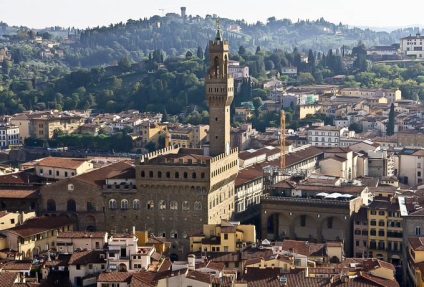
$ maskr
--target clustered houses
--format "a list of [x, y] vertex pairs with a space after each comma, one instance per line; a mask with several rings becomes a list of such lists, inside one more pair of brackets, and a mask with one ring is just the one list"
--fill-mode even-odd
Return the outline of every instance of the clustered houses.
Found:
[[[164, 135], [168, 138], [169, 146], [133, 159], [80, 159], [49, 157], [22, 164], [20, 172], [0, 176], [0, 209], [5, 227], [0, 236], [0, 256], [16, 263], [3, 270], [19, 270], [20, 275], [9, 279], [15, 282], [26, 280], [28, 263], [21, 265], [15, 260], [32, 259], [41, 267], [42, 279], [53, 284], [112, 286], [210, 286], [219, 284], [223, 286], [316, 286], [332, 284], [343, 286], [398, 286], [393, 276], [402, 264], [408, 272], [410, 281], [418, 285], [422, 277], [419, 239], [424, 229], [421, 223], [421, 166], [420, 131], [411, 130], [419, 127], [423, 116], [418, 107], [407, 101], [402, 101], [399, 90], [367, 89], [349, 89], [335, 90], [334, 86], [302, 88], [293, 88], [286, 98], [287, 104], [298, 108], [302, 117], [312, 112], [335, 116], [334, 127], [317, 122], [310, 126], [284, 132], [289, 135], [281, 148], [281, 132], [275, 128], [259, 134], [249, 123], [232, 129], [230, 125], [230, 108], [236, 88], [234, 84], [235, 71], [229, 68], [228, 41], [223, 40], [218, 29], [215, 39], [209, 42], [210, 67], [206, 77], [206, 99], [209, 106], [210, 125], [186, 126], [162, 123], [162, 114], [143, 114], [136, 111], [91, 116], [67, 112], [34, 112], [13, 116], [10, 122], [21, 129], [19, 137], [37, 136], [49, 139], [58, 129], [69, 128], [65, 133], [80, 132], [96, 134], [101, 130], [112, 133], [129, 128], [140, 148]], [[384, 139], [388, 118], [388, 106], [395, 103], [397, 137]], [[373, 141], [361, 138], [348, 128], [353, 123], [360, 123], [368, 135], [371, 130], [383, 138]], [[259, 114], [274, 111], [278, 101], [271, 99], [260, 108]], [[239, 118], [248, 117], [253, 105], [245, 103], [246, 110], [239, 109]], [[396, 148], [399, 144], [416, 147]], [[40, 215], [28, 220], [29, 214]]]

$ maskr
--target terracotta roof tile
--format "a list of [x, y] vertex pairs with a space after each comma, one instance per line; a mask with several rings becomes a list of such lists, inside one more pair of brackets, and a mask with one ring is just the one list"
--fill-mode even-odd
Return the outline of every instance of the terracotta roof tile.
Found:
[[0, 275], [0, 287], [12, 287], [17, 279], [17, 278], [19, 275], [19, 273], [15, 272], [1, 272]]
[[9, 229], [5, 232], [10, 232], [18, 235], [22, 237], [26, 237], [42, 233], [51, 229], [55, 229], [64, 226], [75, 223], [75, 221], [70, 219], [66, 219], [40, 216], [42, 217], [33, 218], [26, 221], [21, 225]]
[[2, 270], [30, 270], [32, 266], [32, 262], [30, 261], [11, 261], [13, 262], [9, 262], [4, 265], [3, 264]]
[[88, 161], [85, 159], [73, 158], [53, 157], [46, 157], [48, 158], [41, 159], [38, 163], [37, 165], [41, 167], [53, 167], [64, 168], [75, 169], [79, 167], [84, 163]]
[[409, 243], [414, 250], [419, 251], [423, 251], [424, 249], [424, 237], [412, 237], [408, 238]]
[[[92, 263], [104, 263], [107, 261], [105, 260], [106, 256], [103, 251], [95, 250], [85, 250], [83, 251], [75, 251], [72, 255], [69, 261], [69, 265], [86, 265]], [[103, 254], [103, 256], [100, 255]]]
[[98, 275], [100, 276], [98, 277], [97, 282], [123, 282], [130, 283], [131, 279], [132, 273], [126, 272], [104, 272]]
[[32, 188], [27, 189], [23, 188], [15, 188], [17, 189], [11, 188], [5, 189], [5, 187], [0, 187], [0, 198], [7, 198], [18, 199], [16, 198], [23, 199], [35, 199], [39, 197], [39, 193], [38, 189]]
[[126, 161], [122, 161], [105, 166], [104, 166], [89, 172], [81, 174], [82, 175], [77, 175], [74, 179], [94, 185], [98, 185], [102, 186], [105, 182], [106, 179], [117, 178], [124, 178], [128, 179], [135, 178], [135, 170], [134, 165]]

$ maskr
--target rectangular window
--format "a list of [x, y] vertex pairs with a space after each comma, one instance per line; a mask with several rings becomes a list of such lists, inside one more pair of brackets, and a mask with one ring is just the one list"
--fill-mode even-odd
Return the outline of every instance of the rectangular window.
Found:
[[59, 176], [59, 171], [56, 171], [56, 176]]
[[421, 235], [420, 228], [418, 225], [415, 229], [415, 235]]
[[224, 240], [228, 240], [228, 234], [224, 234]]

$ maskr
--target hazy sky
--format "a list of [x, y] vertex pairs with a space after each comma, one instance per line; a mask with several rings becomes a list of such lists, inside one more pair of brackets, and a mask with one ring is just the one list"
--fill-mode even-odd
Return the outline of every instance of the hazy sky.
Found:
[[254, 23], [258, 20], [265, 22], [267, 18], [274, 16], [278, 19], [288, 18], [294, 21], [298, 19], [308, 19], [315, 20], [322, 17], [328, 21], [338, 24], [339, 22], [353, 26], [386, 27], [412, 26], [424, 26], [424, 18], [415, 12], [424, 10], [424, 1], [412, 0], [407, 5], [398, 2], [375, 0], [356, 0], [352, 1], [332, 0], [293, 0], [289, 1], [225, 0], [206, 1], [202, 0], [154, 0], [150, 1], [143, 0], [1, 0], [0, 20], [11, 25], [21, 25], [33, 28], [43, 28], [49, 26], [61, 26], [66, 27], [71, 26], [82, 28], [106, 25], [123, 21], [165, 14], [171, 12], [180, 13], [180, 7], [184, 5], [187, 9], [187, 15], [199, 15], [203, 17], [207, 14], [217, 14], [220, 18], [243, 19], [250, 23]]

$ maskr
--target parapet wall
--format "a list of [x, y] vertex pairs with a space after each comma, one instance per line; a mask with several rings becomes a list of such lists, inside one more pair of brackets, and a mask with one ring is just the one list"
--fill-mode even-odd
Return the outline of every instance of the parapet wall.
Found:
[[142, 164], [142, 163], [146, 163], [151, 159], [155, 158], [162, 155], [171, 154], [177, 154], [180, 148], [180, 147], [169, 146], [169, 147], [154, 151], [147, 154], [141, 156], [140, 159], [139, 163]]

